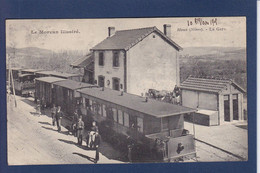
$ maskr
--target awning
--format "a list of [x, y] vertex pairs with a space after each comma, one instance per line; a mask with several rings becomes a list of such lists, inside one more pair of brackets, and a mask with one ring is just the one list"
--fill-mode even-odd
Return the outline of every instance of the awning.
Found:
[[[81, 58], [80, 58], [71, 64], [70, 66], [74, 68], [87, 68], [85, 67], [89, 68], [88, 67], [93, 65], [90, 64], [93, 64], [94, 60], [93, 53], [88, 53], [87, 55]], [[91, 67], [88, 69], [91, 70]]]

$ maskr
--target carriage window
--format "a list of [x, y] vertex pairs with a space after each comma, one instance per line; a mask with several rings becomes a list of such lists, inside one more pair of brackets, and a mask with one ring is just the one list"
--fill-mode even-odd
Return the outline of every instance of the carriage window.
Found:
[[101, 52], [99, 54], [99, 66], [104, 66], [104, 54], [105, 53]]
[[164, 117], [163, 119], [162, 117], [162, 130], [168, 130], [169, 128], [169, 118], [168, 117]]
[[97, 104], [97, 108], [99, 116], [100, 115], [102, 115], [102, 109], [101, 104]]
[[129, 115], [128, 114], [124, 112], [123, 114], [124, 116], [124, 126], [129, 127]]
[[107, 117], [106, 112], [106, 106], [104, 105], [102, 105], [103, 113], [102, 115], [105, 117]]
[[73, 94], [71, 90], [70, 93], [70, 100], [72, 100]]
[[113, 67], [119, 67], [119, 53], [120, 52], [117, 51], [113, 52]]
[[93, 111], [93, 107], [92, 104], [93, 104], [92, 100], [89, 100], [89, 102], [90, 110]]
[[117, 122], [117, 110], [114, 108], [112, 108], [113, 116], [114, 121]]
[[123, 114], [121, 110], [118, 110], [118, 123], [123, 125]]
[[85, 105], [87, 108], [90, 104], [90, 100], [86, 98], [82, 98], [85, 99]]
[[143, 132], [143, 118], [137, 117], [137, 128], [139, 132]]

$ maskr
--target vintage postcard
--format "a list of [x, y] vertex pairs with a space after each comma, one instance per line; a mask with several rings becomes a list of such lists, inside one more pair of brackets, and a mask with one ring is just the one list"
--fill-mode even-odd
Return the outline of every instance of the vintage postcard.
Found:
[[86, 164], [137, 163], [194, 162], [215, 162], [248, 161], [248, 136], [247, 109], [247, 96], [246, 17], [170, 17], [168, 18], [124, 18], [102, 19], [37, 19], [6, 20], [6, 61], [7, 115], [7, 143], [8, 165]]

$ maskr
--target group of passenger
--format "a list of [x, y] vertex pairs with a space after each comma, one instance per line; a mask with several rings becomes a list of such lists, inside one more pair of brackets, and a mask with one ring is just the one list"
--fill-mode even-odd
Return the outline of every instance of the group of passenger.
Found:
[[[92, 149], [96, 150], [96, 155], [94, 161], [96, 164], [99, 159], [99, 147], [101, 139], [101, 137], [99, 134], [98, 127], [95, 121], [93, 121], [92, 124], [91, 131], [88, 132], [86, 136], [86, 145], [88, 149]], [[83, 139], [85, 126], [84, 122], [82, 119], [82, 115], [78, 112], [80, 111], [76, 109], [74, 113], [72, 121], [71, 130], [74, 136], [77, 137], [77, 144], [80, 146], [82, 146]], [[60, 106], [56, 107], [55, 105], [55, 103], [51, 109], [52, 123], [52, 124], [54, 127], [56, 122], [58, 131], [59, 133], [61, 130], [61, 120], [64, 115], [62, 111]]]

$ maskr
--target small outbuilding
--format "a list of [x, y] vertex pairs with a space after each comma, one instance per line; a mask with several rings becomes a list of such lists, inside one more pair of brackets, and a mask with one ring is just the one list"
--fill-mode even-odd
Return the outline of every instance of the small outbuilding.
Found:
[[232, 80], [225, 79], [194, 77], [190, 76], [180, 85], [181, 91], [182, 105], [188, 107], [193, 108], [197, 108], [197, 112], [194, 115], [194, 117], [190, 117], [188, 118], [196, 123], [210, 126], [213, 125], [219, 125], [225, 122], [230, 122], [234, 120], [244, 120], [243, 105], [243, 94], [247, 92], [240, 86]]

